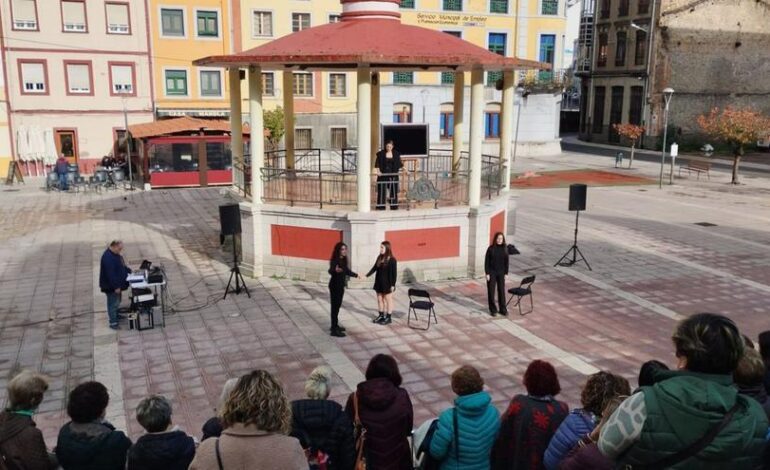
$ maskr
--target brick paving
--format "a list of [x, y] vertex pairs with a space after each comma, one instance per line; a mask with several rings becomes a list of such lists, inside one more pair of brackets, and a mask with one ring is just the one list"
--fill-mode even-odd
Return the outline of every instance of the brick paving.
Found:
[[[511, 194], [519, 200], [514, 241], [523, 254], [512, 258], [510, 283], [534, 272], [535, 312], [528, 316], [492, 319], [485, 312], [485, 287], [480, 280], [454, 280], [429, 286], [436, 298], [439, 323], [426, 332], [406, 328], [406, 288], [397, 290], [395, 322], [390, 328], [370, 324], [377, 304], [370, 288], [349, 289], [340, 316], [350, 335], [339, 340], [328, 336], [328, 292], [325, 284], [274, 278], [249, 280], [252, 297], [232, 295], [220, 300], [229, 273], [228, 254], [219, 248], [217, 205], [231, 201], [221, 189], [202, 189], [68, 194], [44, 193], [32, 183], [0, 193], [0, 315], [0, 401], [9, 378], [20, 368], [38, 369], [52, 378], [50, 389], [36, 419], [52, 447], [59, 426], [66, 421], [66, 394], [80, 381], [95, 378], [109, 384], [113, 400], [107, 416], [135, 438], [142, 432], [132, 416], [137, 402], [149, 393], [161, 393], [173, 399], [176, 424], [198, 436], [203, 422], [212, 415], [223, 381], [258, 367], [278, 374], [291, 399], [302, 398], [304, 378], [316, 365], [329, 364], [336, 374], [332, 398], [342, 402], [362, 376], [369, 358], [380, 352], [395, 355], [415, 406], [415, 423], [433, 416], [450, 404], [449, 373], [464, 362], [479, 366], [496, 405], [502, 409], [513, 394], [522, 392], [521, 377], [529, 361], [540, 357], [554, 362], [560, 375], [565, 400], [576, 406], [586, 374], [604, 368], [626, 375], [634, 386], [639, 363], [651, 357], [674, 363], [669, 337], [677, 318], [698, 311], [727, 312], [752, 337], [769, 326], [767, 295], [770, 288], [770, 181], [748, 175], [745, 186], [735, 188], [725, 184], [730, 176], [714, 171], [711, 182], [679, 179], [674, 187], [633, 186], [589, 188], [589, 209], [581, 215], [579, 245], [593, 267], [553, 268], [553, 264], [572, 243], [574, 214], [567, 211], [567, 189], [522, 190]], [[140, 332], [123, 329], [116, 334], [107, 329], [104, 299], [95, 286], [101, 252], [112, 238], [124, 239], [126, 259], [135, 267], [145, 258], [165, 267], [176, 312], [167, 317], [166, 328]], [[565, 154], [557, 157], [525, 159], [516, 163], [520, 171], [587, 168], [606, 170], [607, 159]], [[656, 165], [642, 162], [628, 174], [655, 178]], [[363, 272], [367, 264], [354, 259], [354, 268]], [[716, 226], [700, 227], [695, 222], [709, 222]]]

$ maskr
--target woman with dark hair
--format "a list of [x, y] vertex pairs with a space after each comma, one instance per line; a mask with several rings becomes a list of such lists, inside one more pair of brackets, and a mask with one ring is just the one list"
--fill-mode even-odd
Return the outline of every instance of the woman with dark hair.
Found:
[[733, 321], [721, 315], [702, 313], [693, 315], [679, 323], [672, 337], [679, 370], [673, 371], [657, 370], [653, 378], [655, 383], [626, 399], [610, 417], [600, 434], [598, 446], [602, 454], [614, 461], [617, 467], [695, 469], [729, 469], [733, 470], [761, 468], [768, 420], [758, 402], [740, 394], [733, 385], [733, 373], [744, 352], [744, 342], [738, 329]]
[[368, 277], [375, 273], [374, 291], [376, 292], [378, 304], [378, 315], [372, 322], [383, 325], [392, 324], [393, 298], [393, 294], [397, 278], [397, 262], [392, 253], [391, 244], [387, 241], [383, 241], [380, 246], [380, 252], [374, 265], [366, 275]]
[[492, 452], [492, 468], [496, 470], [543, 470], [543, 455], [553, 435], [568, 413], [568, 407], [566, 403], [558, 401], [554, 398], [561, 390], [556, 371], [550, 363], [540, 360], [536, 360], [530, 363], [522, 379], [528, 395], [515, 395], [502, 418], [500, 431]]
[[385, 201], [388, 200], [391, 210], [398, 210], [399, 172], [403, 166], [400, 153], [394, 149], [394, 144], [393, 140], [387, 140], [385, 144], [385, 149], [377, 152], [375, 162], [375, 167], [377, 174], [377, 201], [376, 210], [385, 210]]
[[[485, 271], [487, 287], [489, 311], [492, 316], [496, 316], [498, 312], [503, 315], [507, 315], [505, 299], [505, 281], [507, 277], [509, 269], [509, 258], [504, 234], [498, 231], [494, 236], [492, 244], [488, 247], [485, 257]], [[499, 308], [495, 303], [495, 290], [497, 293]]]
[[397, 363], [391, 355], [379, 354], [371, 359], [365, 374], [366, 381], [358, 384], [357, 390], [348, 397], [345, 411], [353, 422], [359, 421], [365, 430], [365, 451], [367, 467], [379, 470], [412, 470], [412, 457], [408, 438], [412, 432], [413, 420], [413, 407], [407, 391], [400, 387], [402, 380]]
[[338, 337], [345, 337], [345, 328], [338, 324], [338, 315], [341, 306], [348, 277], [359, 277], [358, 274], [349, 269], [348, 254], [348, 248], [346, 244], [342, 242], [338, 242], [335, 246], [330, 261], [330, 267], [328, 271], [331, 277], [328, 285], [330, 293], [331, 307], [331, 336]]

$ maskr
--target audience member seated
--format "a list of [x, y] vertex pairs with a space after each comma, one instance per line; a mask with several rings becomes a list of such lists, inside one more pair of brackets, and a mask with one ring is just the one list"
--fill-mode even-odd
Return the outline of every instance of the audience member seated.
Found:
[[603, 371], [590, 375], [581, 393], [581, 403], [583, 408], [573, 409], [560, 425], [550, 442], [545, 452], [543, 461], [546, 469], [551, 470], [556, 470], [562, 460], [577, 443], [579, 439], [587, 435], [593, 431], [602, 415], [602, 411], [611, 399], [619, 395], [630, 396], [630, 386], [626, 378]]
[[67, 407], [67, 412], [71, 420], [61, 428], [57, 439], [56, 453], [59, 463], [64, 470], [124, 470], [126, 463], [126, 454], [132, 443], [124, 433], [115, 429], [105, 418], [109, 397], [106, 387], [99, 382], [89, 381], [79, 385], [70, 392]]
[[129, 450], [128, 455], [128, 470], [187, 470], [195, 454], [195, 443], [192, 437], [172, 425], [172, 407], [170, 403], [165, 397], [154, 395], [142, 400], [136, 408], [136, 418], [140, 425], [146, 430], [147, 434], [141, 436]]
[[445, 470], [463, 469], [470, 470], [488, 470], [490, 466], [490, 453], [499, 429], [499, 413], [493, 404], [490, 394], [483, 390], [484, 382], [479, 373], [474, 367], [466, 365], [455, 370], [451, 376], [451, 386], [454, 393], [458, 396], [454, 401], [455, 406], [442, 412], [438, 421], [438, 425], [430, 444], [430, 454], [437, 460], [441, 461], [440, 469]]
[[337, 402], [328, 399], [331, 389], [332, 372], [328, 367], [320, 366], [313, 370], [305, 384], [305, 392], [308, 398], [294, 401], [291, 405], [292, 411], [292, 427], [291, 436], [296, 437], [305, 450], [308, 460], [318, 462], [327, 461], [327, 470], [353, 470], [356, 457], [352, 423], [341, 407]]
[[[598, 446], [603, 455], [615, 461], [616, 466], [687, 469], [754, 469], [760, 467], [769, 422], [760, 405], [754, 400], [738, 394], [732, 383], [732, 375], [744, 351], [744, 343], [736, 325], [729, 319], [720, 315], [704, 313], [694, 315], [679, 323], [673, 335], [673, 340], [679, 371], [657, 371], [654, 377], [655, 384], [646, 387], [623, 402], [601, 431]], [[694, 447], [700, 440], [704, 445], [703, 450]], [[721, 429], [712, 439], [710, 431]]]
[[760, 354], [765, 364], [766, 369], [764, 381], [764, 385], [766, 390], [769, 395], [770, 393], [770, 331], [766, 331], [759, 334], [759, 348]]
[[37, 428], [32, 418], [43, 399], [44, 394], [48, 388], [48, 382], [43, 376], [29, 371], [23, 371], [10, 380], [7, 387], [7, 407], [0, 415], [0, 468], [32, 470], [49, 470], [57, 468], [56, 460], [47, 450], [41, 431]]
[[281, 385], [268, 371], [257, 370], [241, 377], [229, 395], [220, 414], [224, 430], [219, 438], [211, 438], [201, 443], [190, 466], [190, 470], [247, 469], [274, 470], [308, 470], [307, 460], [298, 440], [288, 436], [291, 419], [291, 408]]
[[754, 399], [761, 405], [765, 412], [769, 420], [770, 418], [770, 399], [764, 387], [765, 366], [759, 353], [753, 349], [746, 349], [733, 374], [734, 381], [739, 393]]
[[379, 470], [412, 470], [412, 456], [408, 438], [411, 434], [413, 423], [413, 410], [410, 398], [406, 390], [400, 387], [402, 380], [397, 363], [393, 357], [385, 354], [378, 354], [371, 359], [365, 374], [366, 381], [359, 383], [356, 391], [349, 396], [345, 410], [351, 421], [355, 422], [355, 409], [357, 403], [359, 419], [366, 431], [365, 435], [367, 467]]
[[[202, 428], [202, 442], [211, 437], [220, 437], [222, 430], [222, 425], [221, 418], [217, 415], [206, 421]], [[225, 383], [220, 395], [218, 405], [214, 412], [220, 413], [223, 408], [226, 401], [230, 393], [238, 382], [238, 378], [230, 378]]]
[[515, 395], [502, 418], [500, 431], [492, 452], [492, 468], [496, 470], [537, 470], [543, 468], [543, 455], [551, 439], [561, 423], [566, 417], [569, 411], [566, 403], [558, 401], [554, 398], [561, 390], [558, 378], [554, 367], [546, 361], [534, 360], [528, 367], [522, 379], [528, 395]]
[[558, 469], [563, 470], [612, 470], [614, 467], [612, 461], [606, 457], [600, 452], [596, 443], [599, 437], [601, 431], [611, 415], [628, 396], [626, 395], [620, 395], [609, 399], [601, 415], [601, 420], [591, 433], [580, 438], [576, 445], [562, 461]]
[[638, 388], [634, 392], [639, 391], [641, 387], [654, 385], [654, 377], [658, 370], [669, 370], [668, 365], [656, 360], [651, 360], [646, 362], [641, 366], [638, 378]]

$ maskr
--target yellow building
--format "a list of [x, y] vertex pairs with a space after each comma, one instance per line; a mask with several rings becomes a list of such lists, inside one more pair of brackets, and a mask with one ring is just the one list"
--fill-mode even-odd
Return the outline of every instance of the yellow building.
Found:
[[[4, 79], [4, 74], [0, 74], [0, 178], [6, 178], [9, 163], [12, 157], [11, 144], [12, 140], [9, 120], [7, 91]], [[0, 63], [5, 59], [0, 54]]]

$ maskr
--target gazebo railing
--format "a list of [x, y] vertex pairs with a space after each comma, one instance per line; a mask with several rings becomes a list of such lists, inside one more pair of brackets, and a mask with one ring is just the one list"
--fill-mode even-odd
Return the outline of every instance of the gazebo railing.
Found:
[[[299, 170], [322, 171], [322, 150], [319, 148], [309, 148], [307, 149], [294, 149], [294, 169]], [[270, 168], [286, 169], [286, 150], [284, 149], [265, 151], [265, 167]]]

